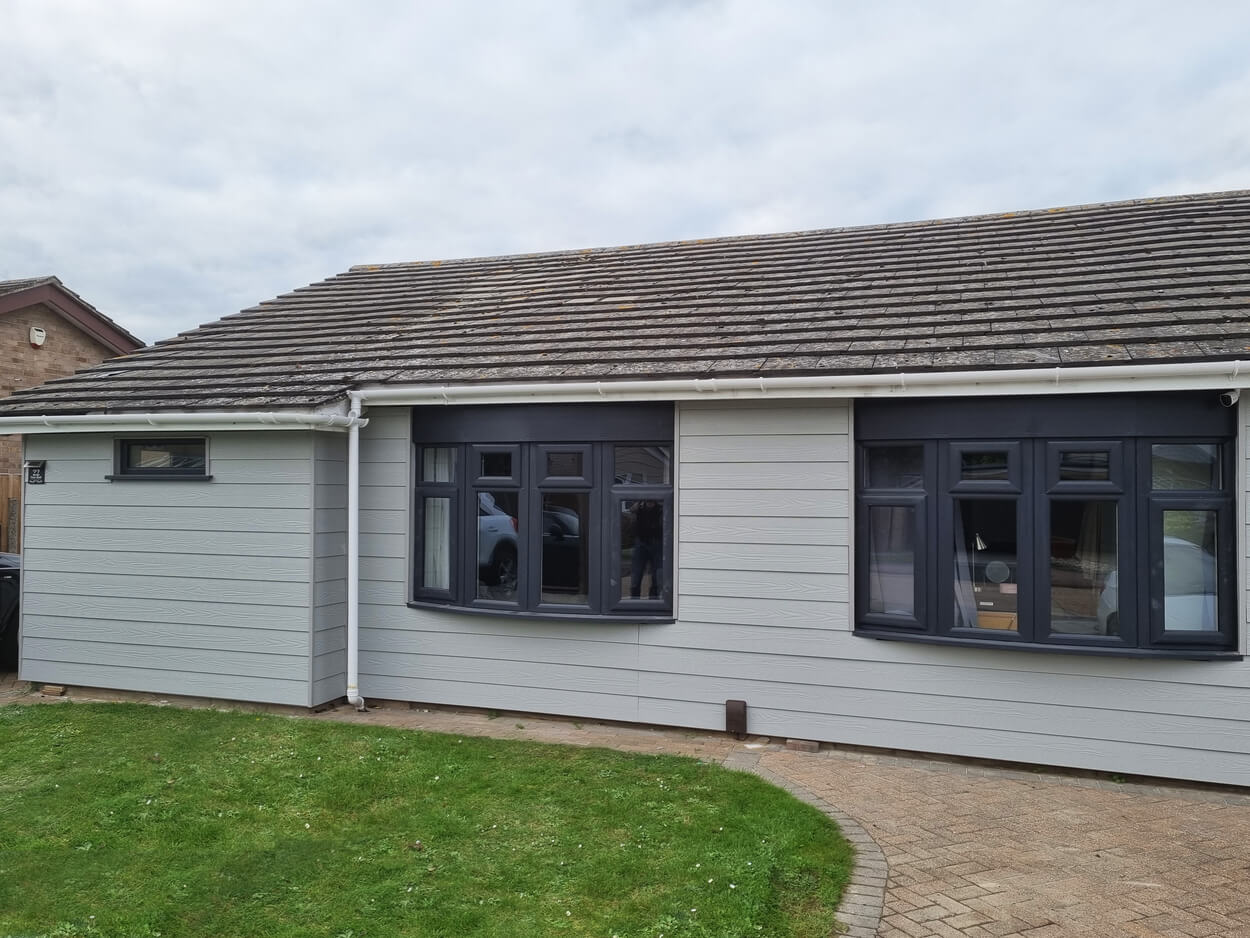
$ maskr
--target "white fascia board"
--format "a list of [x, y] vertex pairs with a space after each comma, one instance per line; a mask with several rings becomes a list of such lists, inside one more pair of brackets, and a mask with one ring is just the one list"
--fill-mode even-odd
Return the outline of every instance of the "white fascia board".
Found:
[[362, 426], [367, 422], [353, 415], [307, 412], [170, 412], [116, 414], [55, 415], [0, 417], [0, 434], [101, 433], [132, 432], [151, 430], [167, 431], [282, 430], [316, 430], [343, 432], [355, 422]]
[[1108, 393], [1132, 391], [1215, 390], [1250, 387], [1250, 361], [1214, 362], [1014, 369], [1010, 370], [787, 377], [548, 382], [452, 385], [375, 386], [356, 389], [350, 395], [354, 404], [376, 405], [547, 403], [607, 401], [836, 398], [861, 397], [918, 397]]

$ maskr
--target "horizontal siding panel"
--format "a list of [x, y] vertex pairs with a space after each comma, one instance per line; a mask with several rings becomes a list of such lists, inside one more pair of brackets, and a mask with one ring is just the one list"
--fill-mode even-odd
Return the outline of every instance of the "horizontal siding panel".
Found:
[[454, 681], [422, 677], [398, 677], [369, 675], [367, 684], [362, 676], [362, 692], [375, 698], [404, 700], [441, 705], [499, 709], [504, 711], [558, 714], [575, 717], [631, 721], [637, 718], [637, 699], [633, 695], [613, 694]]
[[176, 653], [179, 648], [296, 656], [306, 656], [308, 648], [307, 631], [235, 627], [225, 624], [191, 624], [154, 621], [125, 621], [99, 617], [87, 619], [25, 613], [23, 617], [22, 628], [23, 640], [43, 639], [79, 642], [105, 642], [118, 645], [163, 647]]
[[267, 432], [263, 430], [251, 431], [234, 431], [214, 432], [209, 435], [209, 458], [214, 464], [219, 459], [232, 459], [265, 461], [288, 459], [309, 459], [312, 455], [314, 434], [308, 431]]
[[682, 595], [694, 595], [770, 599], [796, 599], [847, 603], [849, 595], [849, 576], [830, 573], [758, 573], [749, 576], [735, 570], [709, 570], [693, 569], [680, 571], [680, 588]]
[[361, 556], [360, 561], [360, 577], [372, 580], [399, 582], [406, 582], [409, 577], [410, 573], [406, 560], [402, 558], [382, 557], [369, 557]]
[[152, 670], [160, 670], [228, 676], [270, 677], [277, 680], [301, 681], [307, 678], [307, 641], [303, 646], [303, 654], [281, 654], [238, 651], [225, 652], [214, 649], [129, 644], [121, 645], [106, 641], [73, 641], [31, 637], [23, 639], [23, 657], [28, 660], [53, 661], [95, 666], [121, 666]]
[[332, 459], [345, 462], [347, 457], [348, 438], [346, 433], [315, 432], [312, 436], [314, 458], [319, 460]]
[[[345, 534], [347, 529], [346, 514], [345, 509], [315, 509], [314, 514], [315, 531], [321, 534], [329, 534], [334, 533]], [[362, 526], [364, 521], [362, 512]]]
[[294, 508], [247, 508], [168, 506], [121, 506], [95, 505], [86, 510], [76, 505], [56, 505], [28, 502], [24, 507], [26, 523], [30, 529], [55, 528], [141, 531], [226, 532], [242, 534], [248, 532], [279, 533], [301, 533], [306, 537], [309, 530], [309, 517], [307, 505]]
[[322, 629], [314, 633], [313, 652], [315, 656], [325, 655], [341, 651], [346, 648], [346, 629], [343, 627]]
[[688, 594], [683, 590], [678, 611], [681, 623], [735, 624], [749, 626], [768, 626], [775, 625], [793, 628], [818, 629], [849, 628], [849, 607], [847, 599], [837, 601], [826, 598], [816, 599], [764, 599], [752, 596], [736, 597], [705, 596]]
[[699, 569], [712, 570], [765, 571], [783, 573], [849, 573], [849, 547], [739, 543], [710, 544], [706, 543], [691, 544], [683, 542], [680, 547], [678, 569], [684, 571]]
[[[268, 631], [294, 631], [306, 636], [308, 629], [308, 616], [304, 607], [258, 606], [246, 603], [176, 599], [158, 599], [145, 596], [59, 595], [28, 588], [23, 591], [22, 601], [23, 621], [34, 614], [54, 619], [118, 620], [131, 619], [137, 622], [196, 625], [209, 625], [257, 631], [260, 635]], [[218, 588], [216, 598], [222, 595]]]
[[850, 438], [845, 435], [771, 435], [766, 441], [752, 435], [692, 436], [686, 438], [684, 433], [680, 449], [681, 464], [706, 463], [769, 463], [848, 462], [850, 457]]
[[315, 478], [318, 485], [324, 485], [345, 486], [347, 482], [347, 464], [340, 460], [326, 460], [318, 459], [315, 463]]
[[512, 618], [507, 616], [482, 615], [422, 608], [411, 608], [393, 603], [361, 602], [361, 634], [363, 642], [365, 632], [375, 630], [413, 631], [455, 636], [484, 636], [493, 641], [498, 636], [540, 639], [575, 640], [586, 643], [598, 642], [632, 644], [638, 640], [639, 631], [662, 626], [597, 622], [558, 622], [553, 620]]
[[346, 688], [346, 674], [342, 672], [313, 681], [312, 690], [311, 706], [317, 706], [334, 701], [345, 696]]
[[[836, 645], [827, 629], [820, 627], [791, 627], [772, 623], [753, 625], [728, 624], [720, 620], [710, 623], [694, 622], [683, 618], [680, 622], [643, 632], [640, 639], [643, 645], [655, 647], [657, 655], [669, 654], [679, 661], [682, 655], [706, 651], [711, 652], [729, 649], [749, 655], [785, 655], [806, 656], [826, 661], [832, 670], [840, 663], [829, 660]], [[678, 666], [666, 665], [660, 670], [681, 670]]]
[[682, 463], [679, 483], [683, 492], [700, 489], [726, 489], [818, 491], [837, 489], [847, 489], [849, 485], [849, 463], [831, 462], [788, 464], [744, 463]]
[[[811, 634], [800, 630], [755, 629], [756, 636], [745, 635], [742, 628], [726, 633], [724, 645], [714, 645], [710, 626], [700, 630], [688, 629], [660, 634], [638, 654], [639, 666], [647, 670], [715, 678], [771, 680], [820, 688], [895, 693], [904, 702], [915, 694], [955, 698], [977, 709], [1044, 703], [1091, 711], [1124, 712], [1136, 721], [1144, 713], [1225, 721], [1237, 720], [1247, 696], [1243, 688], [1207, 687], [1199, 698], [1190, 685], [1132, 678], [1116, 682], [1116, 692], [1108, 695], [1107, 678], [1051, 674], [1041, 678], [1028, 671], [995, 670], [964, 666], [937, 667], [866, 661], [836, 656], [840, 643], [836, 637], [815, 635], [805, 645], [801, 639]], [[899, 705], [910, 711], [915, 709], [908, 703]], [[771, 650], [764, 643], [772, 637]]]
[[681, 505], [680, 539], [683, 544], [708, 543], [720, 544], [730, 541], [746, 544], [777, 544], [843, 546], [848, 544], [848, 518], [806, 517], [774, 517], [766, 518], [734, 517], [731, 523], [720, 517], [704, 517], [685, 513], [688, 507], [683, 497]]
[[345, 675], [346, 663], [346, 654], [342, 651], [336, 651], [316, 656], [313, 660], [312, 675], [313, 683], [338, 675]]
[[828, 716], [834, 718], [886, 719], [926, 724], [932, 737], [939, 740], [951, 729], [1012, 731], [1095, 741], [1119, 741], [1250, 754], [1250, 735], [1243, 733], [1244, 722], [1230, 719], [1199, 719], [1161, 714], [1073, 707], [1054, 704], [995, 701], [993, 705], [975, 706], [957, 695], [943, 696], [887, 690], [868, 690], [763, 680], [747, 676], [705, 676], [651, 672], [639, 683], [648, 695], [670, 699], [714, 701], [735, 698], [757, 706]]
[[308, 484], [293, 484], [194, 482], [136, 482], [114, 483], [103, 481], [97, 483], [81, 483], [61, 485], [27, 486], [28, 504], [67, 505], [79, 508], [94, 508], [98, 506], [129, 507], [161, 506], [195, 508], [309, 508], [311, 499]]
[[366, 440], [392, 439], [409, 440], [411, 435], [410, 409], [406, 407], [370, 407], [365, 414], [369, 421], [368, 425], [361, 430], [362, 441]]
[[314, 608], [313, 619], [313, 628], [315, 634], [325, 630], [337, 629], [345, 627], [346, 617], [346, 602], [337, 602], [318, 605]]
[[[231, 459], [211, 457], [209, 471], [216, 484], [243, 484], [251, 482], [271, 483], [307, 483], [313, 479], [309, 459]], [[105, 483], [119, 486], [180, 485], [192, 485], [196, 484], [143, 479], [109, 480], [105, 478], [115, 472], [111, 458], [86, 460], [48, 459], [47, 485], [68, 484]]]
[[360, 444], [360, 459], [362, 463], [398, 463], [406, 466], [412, 453], [412, 444], [406, 437], [401, 439], [384, 439], [362, 438]]
[[362, 508], [360, 512], [360, 521], [361, 533], [394, 534], [406, 535], [408, 530], [408, 506], [406, 502], [401, 508], [369, 509]]
[[317, 557], [340, 556], [346, 554], [347, 544], [346, 532], [332, 531], [324, 531], [319, 528], [314, 537], [314, 549]]
[[1084, 740], [1049, 734], [986, 729], [954, 728], [935, 734], [933, 727], [922, 723], [846, 716], [832, 719], [822, 715], [768, 708], [749, 711], [748, 726], [752, 733], [821, 739], [848, 745], [879, 747], [886, 738], [891, 748], [1029, 763], [1040, 763], [1114, 772], [1129, 772], [1173, 778], [1202, 780], [1241, 785], [1250, 774], [1250, 758], [1243, 754], [1121, 742], [1113, 740]]
[[29, 547], [23, 561], [24, 573], [74, 573], [103, 570], [122, 576], [155, 573], [162, 577], [240, 580], [264, 582], [308, 582], [310, 570], [308, 558], [267, 557], [262, 561], [245, 556], [170, 553], [86, 551]]
[[359, 549], [362, 557], [381, 558], [397, 558], [404, 559], [407, 555], [407, 535], [398, 534], [362, 533], [360, 537]]
[[779, 404], [745, 402], [735, 405], [697, 405], [680, 403], [680, 432], [682, 436], [758, 436], [821, 434], [828, 435], [847, 434], [850, 424], [849, 411], [845, 405], [822, 402], [811, 406], [792, 401]]
[[744, 492], [737, 490], [688, 490], [683, 487], [679, 493], [681, 516], [771, 518], [798, 517], [849, 518], [849, 493], [845, 491], [794, 491], [776, 490]]
[[638, 666], [639, 649], [636, 644], [602, 640], [588, 641], [575, 632], [557, 636], [458, 633], [371, 628], [361, 630], [360, 642], [361, 651], [417, 657], [430, 654], [477, 660], [495, 660], [515, 663], [518, 671], [528, 673], [528, 664], [535, 663], [586, 666], [605, 668], [633, 668]]
[[[219, 601], [224, 594], [221, 580], [168, 576], [141, 576], [106, 573], [44, 573], [36, 571], [24, 571], [24, 587], [39, 593], [76, 596], [134, 597], [166, 600]], [[241, 580], [230, 585], [228, 595], [232, 601], [263, 606], [282, 606], [308, 608], [308, 585], [306, 579], [302, 582], [257, 581]]]
[[316, 582], [321, 582], [345, 579], [347, 571], [347, 558], [343, 555], [331, 555], [333, 556], [318, 557], [314, 562], [313, 574]]
[[[257, 557], [308, 558], [311, 551], [307, 532], [279, 533], [260, 531], [199, 531], [180, 529], [165, 530], [44, 528], [40, 532], [38, 546], [29, 550], [34, 554], [49, 550], [75, 550], [83, 552], [124, 552], [137, 550], [149, 555], [201, 555], [230, 554]], [[91, 569], [109, 568], [106, 561], [89, 564]], [[163, 565], [163, 561], [154, 557], [154, 561]]]
[[431, 654], [415, 655], [373, 652], [362, 649], [360, 653], [361, 686], [365, 686], [365, 674], [370, 684], [377, 677], [403, 678], [412, 675], [435, 675], [443, 681], [469, 682], [516, 688], [628, 695], [636, 693], [638, 676], [632, 669], [526, 662], [523, 666], [507, 660], [456, 657]]
[[25, 680], [94, 687], [120, 689], [162, 694], [199, 696], [251, 703], [258, 702], [303, 706], [308, 705], [308, 684], [305, 674], [302, 680], [284, 680], [273, 677], [192, 673], [173, 670], [148, 670], [143, 668], [82, 664], [56, 661], [24, 660], [20, 676]]
[[410, 500], [410, 491], [407, 485], [381, 485], [372, 484], [360, 486], [360, 509], [381, 509], [402, 510], [406, 511]]

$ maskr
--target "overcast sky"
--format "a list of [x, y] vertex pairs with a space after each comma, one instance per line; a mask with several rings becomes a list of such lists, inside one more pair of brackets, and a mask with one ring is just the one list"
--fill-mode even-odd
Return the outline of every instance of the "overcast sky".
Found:
[[1250, 4], [1242, 0], [1022, 2], [773, 0], [432, 2], [164, 0], [0, 0], [0, 279], [52, 274], [146, 341], [163, 338], [358, 264], [525, 252], [907, 220], [1250, 187]]

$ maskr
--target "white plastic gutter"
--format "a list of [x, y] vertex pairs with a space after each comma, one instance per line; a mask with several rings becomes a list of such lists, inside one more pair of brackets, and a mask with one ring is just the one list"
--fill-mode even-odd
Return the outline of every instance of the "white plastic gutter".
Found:
[[346, 696], [349, 704], [359, 711], [363, 711], [367, 708], [359, 689], [359, 446], [360, 412], [363, 404], [354, 392], [350, 397], [349, 417], [353, 418], [348, 430], [347, 503], [347, 620], [347, 677]]
[[309, 412], [242, 412], [230, 411], [202, 412], [171, 412], [24, 416], [0, 417], [0, 434], [17, 433], [125, 432], [152, 428], [167, 430], [193, 429], [200, 430], [302, 430], [313, 429], [340, 430], [356, 426], [356, 416]]
[[681, 400], [723, 398], [795, 398], [895, 396], [900, 397], [957, 396], [984, 394], [1039, 394], [1250, 387], [1250, 361], [1033, 368], [984, 371], [896, 373], [824, 376], [545, 382], [491, 384], [385, 386], [359, 389], [351, 394], [354, 401], [390, 405], [597, 401]]

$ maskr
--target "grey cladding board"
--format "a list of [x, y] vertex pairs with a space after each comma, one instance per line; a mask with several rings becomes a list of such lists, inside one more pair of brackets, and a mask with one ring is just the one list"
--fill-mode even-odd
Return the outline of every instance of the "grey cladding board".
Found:
[[219, 698], [307, 704], [310, 698], [314, 548], [314, 435], [309, 432], [258, 432], [206, 433], [212, 480], [187, 483], [151, 481], [107, 482], [104, 477], [112, 472], [113, 438], [108, 434], [28, 435], [27, 458], [46, 459], [51, 470], [46, 484], [26, 488], [26, 541], [21, 672], [30, 679], [165, 693], [187, 693]]
[[16, 394], [0, 404], [0, 414], [229, 409], [274, 410], [318, 408], [361, 386], [499, 382], [833, 375], [1210, 360], [1243, 358], [1250, 339], [1250, 315], [1243, 300], [1250, 282], [1250, 192], [1239, 191], [931, 221], [513, 256], [357, 267], [104, 365]]
[[[362, 472], [375, 491], [395, 491], [394, 504], [373, 508], [374, 525], [386, 531], [362, 561], [362, 690], [366, 696], [645, 720], [712, 729], [723, 728], [725, 699], [747, 699], [752, 732], [987, 757], [1047, 761], [1061, 765], [1227, 781], [1250, 776], [1250, 713], [1239, 703], [1250, 688], [1250, 667], [1243, 663], [1115, 660], [878, 642], [851, 634], [850, 421], [846, 403], [679, 405], [677, 622], [623, 626], [512, 620], [409, 608], [404, 605], [408, 518], [406, 462], [368, 461]], [[785, 467], [786, 489], [777, 489], [777, 465]], [[392, 433], [401, 421], [397, 417], [378, 423]]]
[[316, 525], [312, 542], [314, 559], [311, 598], [313, 609], [313, 631], [309, 662], [310, 686], [310, 705], [317, 705], [343, 696], [346, 691], [346, 606], [343, 598], [346, 593], [346, 563], [347, 443], [345, 435], [319, 434], [314, 437], [314, 512]]

